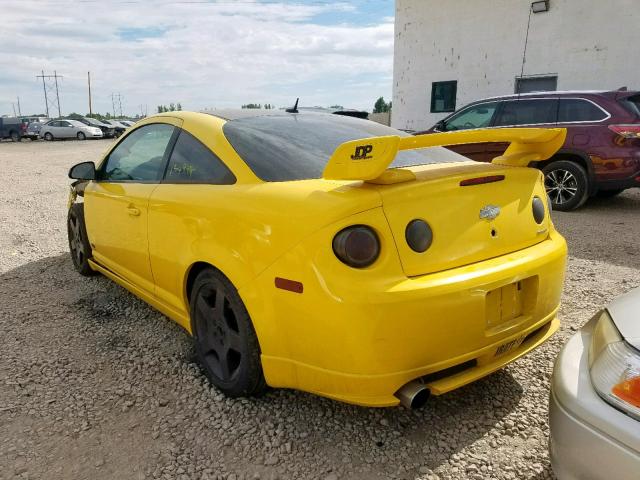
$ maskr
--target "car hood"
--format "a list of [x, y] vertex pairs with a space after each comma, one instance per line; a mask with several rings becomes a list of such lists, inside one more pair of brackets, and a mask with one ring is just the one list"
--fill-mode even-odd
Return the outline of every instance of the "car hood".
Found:
[[616, 325], [618, 329], [627, 342], [636, 348], [640, 350], [640, 288], [637, 288], [617, 298], [608, 305], [607, 309], [611, 317]]

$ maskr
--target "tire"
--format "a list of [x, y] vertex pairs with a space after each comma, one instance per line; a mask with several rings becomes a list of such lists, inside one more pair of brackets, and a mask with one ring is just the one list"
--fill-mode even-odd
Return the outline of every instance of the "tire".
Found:
[[566, 160], [558, 160], [544, 167], [543, 171], [545, 179], [545, 188], [551, 200], [553, 209], [561, 211], [570, 211], [578, 208], [584, 204], [588, 197], [589, 182], [587, 174], [583, 167], [574, 162]]
[[82, 132], [78, 132], [77, 135], [77, 139], [80, 140], [86, 140], [86, 135]]
[[596, 197], [601, 198], [611, 198], [616, 196], [626, 190], [624, 189], [617, 189], [615, 190], [601, 190], [596, 193]]
[[259, 343], [249, 315], [236, 289], [226, 277], [213, 268], [207, 268], [198, 274], [191, 291], [190, 308], [191, 326], [197, 355], [207, 377], [212, 384], [228, 396], [233, 398], [259, 395], [267, 389], [261, 364]]
[[20, 135], [16, 132], [15, 131], [11, 131], [10, 133], [10, 137], [13, 142], [18, 142], [21, 140]]
[[50, 132], [46, 132], [44, 136], [44, 139], [47, 141], [53, 141], [54, 139], [53, 135]]
[[84, 217], [84, 204], [80, 203], [74, 203], [69, 210], [67, 222], [68, 237], [70, 252], [73, 264], [77, 272], [84, 276], [90, 276], [96, 273], [91, 268], [89, 264], [89, 259], [92, 258], [92, 250], [88, 239]]

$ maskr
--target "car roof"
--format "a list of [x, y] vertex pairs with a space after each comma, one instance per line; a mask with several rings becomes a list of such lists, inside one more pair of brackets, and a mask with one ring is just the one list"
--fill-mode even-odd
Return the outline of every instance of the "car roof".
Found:
[[204, 110], [200, 112], [220, 118], [229, 121], [245, 118], [268, 116], [283, 116], [292, 115], [284, 110], [260, 109], [221, 109], [219, 110]]
[[515, 94], [504, 95], [484, 98], [478, 101], [479, 102], [490, 100], [503, 100], [516, 99], [524, 97], [540, 97], [583, 96], [588, 95], [605, 96], [609, 97], [619, 95], [630, 96], [639, 93], [635, 91], [617, 90], [566, 90], [564, 91], [544, 91]]

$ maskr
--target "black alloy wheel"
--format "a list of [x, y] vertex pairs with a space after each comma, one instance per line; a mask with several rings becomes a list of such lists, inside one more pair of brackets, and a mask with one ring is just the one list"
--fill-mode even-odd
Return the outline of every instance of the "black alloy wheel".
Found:
[[543, 170], [545, 177], [545, 189], [551, 201], [554, 210], [565, 211], [573, 210], [580, 207], [587, 200], [588, 194], [588, 178], [584, 169], [576, 163], [570, 161], [563, 160], [550, 163]]
[[261, 365], [259, 344], [249, 316], [235, 288], [220, 272], [212, 268], [207, 268], [201, 272], [195, 280], [190, 299], [191, 327], [198, 357], [206, 375], [213, 385], [230, 397], [250, 396], [262, 393], [266, 387]]
[[68, 239], [71, 257], [74, 267], [81, 275], [88, 276], [95, 274], [89, 264], [89, 259], [92, 258], [92, 250], [87, 236], [84, 218], [84, 205], [81, 203], [74, 203], [69, 210], [67, 222]]

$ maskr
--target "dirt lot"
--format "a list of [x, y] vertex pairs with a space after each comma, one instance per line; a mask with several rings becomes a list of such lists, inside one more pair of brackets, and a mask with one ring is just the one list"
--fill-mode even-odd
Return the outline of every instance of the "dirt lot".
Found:
[[548, 344], [502, 371], [451, 394], [431, 399], [423, 410], [357, 408], [295, 391], [276, 390], [257, 400], [228, 400], [208, 385], [196, 364], [188, 336], [175, 324], [103, 277], [83, 278], [74, 272], [67, 252], [65, 224], [68, 168], [77, 161], [96, 160], [109, 142], [0, 143], [0, 478], [84, 479], [201, 478], [247, 479], [262, 478], [376, 479], [491, 478], [543, 479], [552, 477], [547, 454], [547, 397], [553, 360], [561, 346], [605, 301], [640, 284], [640, 191], [627, 192], [609, 201], [593, 201], [577, 213], [553, 213], [557, 227], [568, 239], [571, 254], [561, 315], [563, 328]]

